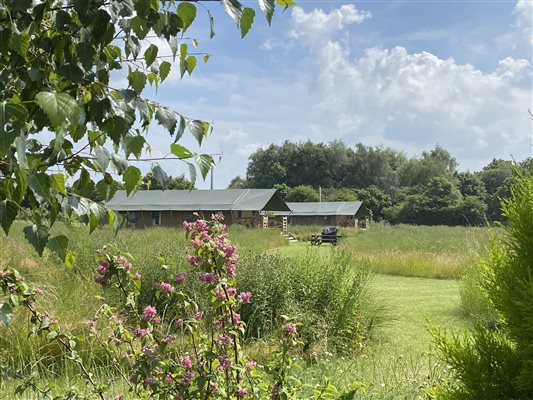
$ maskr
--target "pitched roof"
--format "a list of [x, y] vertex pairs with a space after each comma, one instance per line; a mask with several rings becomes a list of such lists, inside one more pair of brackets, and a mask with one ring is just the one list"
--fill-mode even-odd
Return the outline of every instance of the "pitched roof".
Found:
[[128, 197], [125, 191], [117, 191], [114, 197], [107, 203], [107, 207], [119, 211], [231, 211], [235, 210], [250, 211], [291, 211], [281, 197], [276, 189], [224, 189], [222, 190], [152, 190], [138, 191]]
[[291, 202], [287, 204], [291, 210], [291, 213], [283, 212], [279, 212], [274, 214], [281, 215], [310, 216], [321, 215], [319, 216], [336, 215], [346, 215], [353, 216], [357, 214], [362, 214], [367, 212], [366, 208], [361, 201], [351, 202], [341, 201], [343, 202]]

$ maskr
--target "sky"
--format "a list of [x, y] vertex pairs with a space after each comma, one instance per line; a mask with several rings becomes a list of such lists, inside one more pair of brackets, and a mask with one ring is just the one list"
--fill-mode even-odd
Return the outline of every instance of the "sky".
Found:
[[[352, 146], [359, 142], [369, 146], [386, 146], [415, 157], [439, 144], [443, 146], [458, 160], [460, 170], [479, 170], [494, 158], [521, 160], [533, 154], [533, 124], [527, 109], [533, 109], [532, 51], [533, 1], [454, 1], [413, 0], [409, 1], [329, 1], [299, 0], [297, 6], [284, 11], [277, 8], [270, 28], [254, 1], [245, 1], [245, 5], [257, 9], [255, 21], [247, 37], [241, 39], [239, 31], [218, 3], [203, 3], [214, 15], [216, 36], [210, 40], [207, 14], [200, 7], [193, 29], [186, 34], [199, 40], [198, 52], [207, 52], [212, 56], [206, 64], [200, 62], [191, 76], [179, 79], [177, 65], [157, 93], [151, 92], [149, 96], [186, 116], [211, 121], [214, 127], [213, 133], [199, 149], [190, 135], [179, 142], [195, 151], [223, 154], [214, 171], [214, 188], [225, 188], [236, 175], [245, 176], [249, 155], [259, 148], [288, 141], [328, 142], [339, 139]], [[154, 123], [148, 135], [153, 157], [168, 154], [171, 140], [166, 132]], [[186, 165], [179, 161], [164, 161], [160, 164], [171, 175], [187, 174]], [[210, 188], [208, 180], [196, 183], [199, 188]]]

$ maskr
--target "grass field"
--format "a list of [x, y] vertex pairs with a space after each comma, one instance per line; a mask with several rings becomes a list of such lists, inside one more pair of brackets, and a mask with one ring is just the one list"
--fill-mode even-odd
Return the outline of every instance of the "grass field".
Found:
[[[488, 242], [490, 234], [487, 229], [435, 227], [387, 227], [372, 224], [371, 229], [364, 231], [348, 230], [337, 247], [326, 245], [316, 247], [302, 241], [288, 245], [276, 230], [251, 230], [241, 227], [231, 227], [230, 234], [245, 258], [249, 252], [277, 253], [283, 256], [302, 260], [307, 253], [328, 261], [334, 252], [348, 252], [356, 264], [367, 259], [375, 273], [370, 284], [370, 289], [378, 307], [383, 308], [382, 321], [372, 332], [370, 339], [355, 356], [331, 356], [323, 352], [302, 361], [296, 375], [311, 386], [321, 382], [327, 377], [341, 389], [355, 382], [363, 382], [366, 389], [366, 399], [414, 399], [423, 392], [424, 387], [445, 372], [445, 366], [439, 364], [431, 353], [431, 338], [426, 328], [429, 324], [459, 332], [469, 323], [462, 317], [459, 293], [461, 270], [474, 260], [474, 252], [481, 251]], [[187, 246], [182, 229], [161, 228], [142, 230], [123, 230], [115, 237], [109, 229], [100, 229], [87, 236], [87, 227], [58, 226], [58, 232], [66, 232], [72, 239], [72, 247], [77, 254], [76, 267], [71, 271], [66, 270], [49, 252], [39, 259], [25, 242], [20, 232], [22, 222], [17, 222], [9, 238], [0, 237], [0, 269], [9, 266], [15, 267], [46, 290], [47, 295], [44, 301], [53, 314], [60, 315], [64, 325], [76, 331], [94, 310], [94, 297], [100, 294], [100, 288], [90, 284], [94, 270], [94, 250], [107, 243], [114, 242], [133, 254], [140, 271], [154, 274], [160, 266], [155, 257], [161, 255], [171, 259], [183, 259]], [[34, 363], [45, 371], [53, 360], [53, 355], [37, 353], [23, 346], [42, 346], [40, 342], [28, 342], [17, 332], [0, 327], [0, 352], [16, 358], [17, 363], [29, 364]], [[58, 380], [66, 382], [69, 378], [68, 373], [57, 371]]]

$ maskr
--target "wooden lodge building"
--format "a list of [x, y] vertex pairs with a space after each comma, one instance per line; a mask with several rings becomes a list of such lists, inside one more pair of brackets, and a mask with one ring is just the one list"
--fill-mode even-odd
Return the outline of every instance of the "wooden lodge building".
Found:
[[226, 189], [222, 190], [154, 190], [138, 191], [128, 197], [125, 191], [118, 191], [113, 198], [107, 204], [108, 208], [121, 212], [127, 217], [127, 225], [131, 227], [172, 226], [181, 226], [184, 221], [192, 221], [198, 218], [193, 213], [198, 213], [200, 217], [208, 219], [215, 213], [220, 213], [224, 215], [226, 224], [240, 223], [249, 226], [261, 226], [265, 214], [272, 212], [290, 212], [289, 208], [276, 189]]
[[309, 225], [332, 226], [355, 227], [362, 226], [367, 227], [369, 215], [369, 212], [362, 202], [358, 201], [353, 202], [341, 201], [339, 202], [288, 202], [287, 204], [291, 211], [275, 212], [275, 216], [286, 216], [288, 219], [288, 225]]

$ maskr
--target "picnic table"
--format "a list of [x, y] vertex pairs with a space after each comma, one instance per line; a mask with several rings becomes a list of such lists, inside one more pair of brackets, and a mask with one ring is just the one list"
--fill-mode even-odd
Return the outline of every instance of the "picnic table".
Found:
[[337, 245], [341, 237], [338, 233], [336, 227], [327, 227], [322, 230], [321, 234], [315, 234], [311, 235], [311, 245], [315, 245], [319, 246], [323, 243], [330, 243], [334, 246]]

